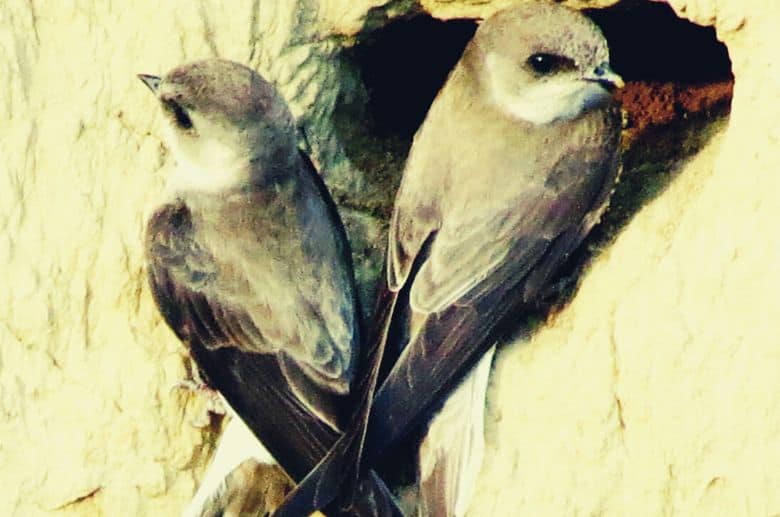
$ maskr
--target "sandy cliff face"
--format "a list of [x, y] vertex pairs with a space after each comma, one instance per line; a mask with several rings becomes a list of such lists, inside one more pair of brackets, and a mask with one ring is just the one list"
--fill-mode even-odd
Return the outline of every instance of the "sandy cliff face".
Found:
[[[376, 253], [399, 159], [390, 160], [390, 180], [377, 189], [377, 160], [357, 159], [348, 151], [354, 143], [339, 114], [367, 103], [357, 63], [339, 51], [391, 18], [421, 7], [442, 18], [485, 15], [503, 3], [464, 1], [301, 0], [295, 2], [134, 2], [134, 7], [94, 0], [75, 3], [7, 0], [0, 7], [0, 121], [0, 297], [0, 513], [7, 515], [174, 515], [192, 495], [219, 426], [195, 427], [205, 411], [206, 399], [170, 388], [188, 374], [181, 347], [159, 318], [146, 287], [141, 248], [144, 219], [160, 195], [170, 160], [160, 142], [160, 111], [133, 74], [163, 72], [183, 61], [217, 55], [250, 64], [279, 85], [300, 120], [307, 145], [323, 168], [351, 226], [364, 281], [376, 271]], [[677, 15], [717, 29], [717, 36], [727, 45], [736, 77], [730, 118], [706, 129], [716, 133], [696, 155], [684, 160], [664, 159], [675, 171], [664, 190], [626, 221], [612, 242], [601, 246], [571, 302], [530, 336], [504, 346], [497, 363], [490, 399], [487, 458], [471, 514], [767, 515], [780, 512], [780, 303], [780, 240], [776, 239], [780, 208], [780, 67], [777, 57], [780, 5], [770, 0], [671, 0]], [[384, 201], [366, 203], [363, 192], [384, 192]], [[597, 7], [615, 2], [579, 2], [577, 7]]]

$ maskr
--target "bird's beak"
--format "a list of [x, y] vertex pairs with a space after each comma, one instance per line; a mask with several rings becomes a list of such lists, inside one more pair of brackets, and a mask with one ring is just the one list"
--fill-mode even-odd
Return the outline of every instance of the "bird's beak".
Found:
[[604, 62], [598, 66], [589, 74], [584, 77], [584, 80], [598, 83], [609, 90], [624, 88], [625, 84], [622, 78], [612, 70], [608, 62]]
[[156, 96], [159, 90], [159, 86], [161, 82], [161, 78], [157, 76], [145, 74], [137, 74], [137, 76]]

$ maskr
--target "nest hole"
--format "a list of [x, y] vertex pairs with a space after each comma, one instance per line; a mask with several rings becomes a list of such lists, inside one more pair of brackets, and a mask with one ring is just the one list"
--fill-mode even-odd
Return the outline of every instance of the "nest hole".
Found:
[[[627, 85], [619, 94], [624, 108], [626, 127], [624, 142], [624, 179], [643, 164], [655, 162], [659, 171], [673, 161], [695, 153], [707, 140], [709, 123], [727, 116], [732, 93], [733, 78], [727, 48], [718, 41], [713, 28], [699, 26], [679, 18], [666, 3], [637, 0], [625, 0], [609, 8], [584, 11], [601, 29], [609, 43], [613, 68], [625, 78]], [[366, 174], [366, 185], [357, 197], [339, 200], [383, 219], [390, 215], [395, 190], [414, 134], [422, 122], [433, 100], [477, 28], [475, 20], [440, 21], [425, 14], [393, 21], [364, 36], [352, 47], [344, 51], [345, 57], [356, 67], [365, 91], [359, 106], [351, 105], [340, 110], [343, 116], [340, 130], [348, 158]], [[632, 191], [643, 191], [630, 202], [627, 192], [617, 195], [627, 202], [621, 203], [622, 221], [612, 220], [611, 228], [625, 221], [633, 206], [646, 202], [648, 191], [657, 192], [661, 183], [671, 177], [671, 173], [653, 176], [647, 189], [631, 183]]]
[[394, 21], [372, 34], [360, 45], [355, 48], [354, 57], [359, 66], [361, 77], [368, 94], [367, 107], [377, 134], [383, 136], [393, 136], [410, 139], [422, 122], [433, 100], [476, 30], [476, 23], [470, 20], [440, 21], [430, 17], [421, 15], [410, 19]]
[[600, 28], [609, 43], [611, 65], [628, 81], [668, 81], [687, 84], [711, 83], [731, 78], [731, 65], [726, 47], [717, 40], [714, 28], [700, 26], [677, 17], [668, 4], [643, 0], [625, 0], [609, 8], [584, 11]]

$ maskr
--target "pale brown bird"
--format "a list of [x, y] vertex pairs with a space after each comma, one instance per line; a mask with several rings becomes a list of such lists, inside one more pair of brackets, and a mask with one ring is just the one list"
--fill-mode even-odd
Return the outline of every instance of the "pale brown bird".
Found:
[[[277, 90], [250, 68], [226, 60], [212, 59], [179, 66], [162, 78], [146, 75], [139, 76], [157, 97], [165, 115], [166, 140], [178, 167], [168, 182], [170, 198], [149, 218], [146, 234], [146, 256], [151, 291], [166, 322], [186, 346], [208, 384], [218, 391], [293, 480], [300, 480], [317, 464], [347, 425], [354, 406], [353, 381], [358, 362], [361, 339], [359, 315], [349, 248], [336, 208], [309, 158], [297, 148], [293, 117]], [[368, 504], [374, 508], [393, 504], [378, 478], [368, 476], [365, 489], [376, 497]]]
[[[524, 3], [500, 12], [483, 22], [433, 103], [409, 153], [390, 225], [386, 269], [387, 295], [378, 316], [386, 322], [386, 332], [376, 347], [392, 367], [376, 392], [365, 436], [362, 462], [369, 465], [385, 449], [431, 419], [420, 453], [421, 514], [427, 515], [461, 515], [466, 511], [473, 483], [481, 464], [482, 416], [490, 358], [485, 356], [512, 322], [516, 322], [600, 218], [618, 177], [620, 112], [610, 92], [623, 82], [610, 68], [607, 43], [597, 27], [582, 14], [554, 4]], [[361, 450], [348, 442], [364, 432], [359, 425], [332, 450], [319, 472], [342, 469], [353, 464]], [[317, 504], [328, 504], [339, 491], [322, 489], [316, 471], [296, 491], [305, 494], [307, 485], [319, 487]], [[443, 411], [435, 416], [449, 395]]]

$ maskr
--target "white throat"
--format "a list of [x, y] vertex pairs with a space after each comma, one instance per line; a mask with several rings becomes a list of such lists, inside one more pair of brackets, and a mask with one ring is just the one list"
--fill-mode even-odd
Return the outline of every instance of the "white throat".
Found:
[[166, 190], [173, 195], [189, 192], [218, 193], [248, 184], [250, 177], [250, 157], [228, 145], [215, 139], [201, 139], [194, 145], [184, 146], [179, 140], [175, 134], [168, 134], [169, 147], [176, 162], [176, 167], [166, 182]]

